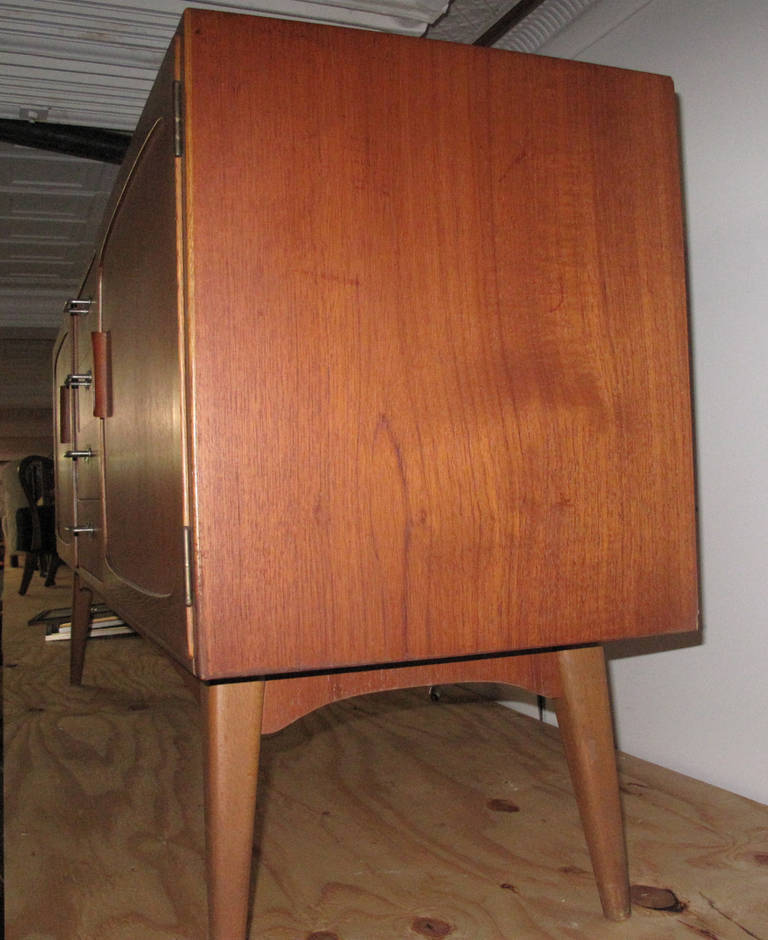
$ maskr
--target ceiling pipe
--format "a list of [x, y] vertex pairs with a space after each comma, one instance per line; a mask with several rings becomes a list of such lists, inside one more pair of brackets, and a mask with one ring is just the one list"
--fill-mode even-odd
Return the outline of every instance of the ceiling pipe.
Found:
[[126, 132], [100, 128], [82, 126], [8, 119], [0, 119], [0, 140], [11, 143], [32, 148], [48, 150], [107, 163], [120, 164], [127, 150], [132, 135]]
[[533, 12], [542, 4], [545, 0], [521, 0], [504, 14], [478, 37], [472, 44], [478, 46], [490, 47], [500, 40], [505, 34]]

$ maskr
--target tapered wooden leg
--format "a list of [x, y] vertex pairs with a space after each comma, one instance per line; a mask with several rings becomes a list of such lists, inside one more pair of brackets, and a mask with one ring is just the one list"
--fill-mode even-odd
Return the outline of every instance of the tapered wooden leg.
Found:
[[563, 697], [555, 700], [558, 721], [604, 913], [610, 920], [623, 920], [630, 915], [629, 885], [610, 701], [603, 647], [597, 646], [560, 651], [557, 655]]
[[86, 645], [89, 635], [91, 620], [91, 608], [93, 597], [92, 591], [81, 582], [79, 575], [75, 573], [73, 579], [71, 632], [70, 643], [70, 682], [74, 685], [80, 685], [82, 681]]
[[201, 697], [205, 750], [205, 797], [209, 918], [209, 940], [245, 940], [249, 907], [254, 825], [264, 690], [264, 681], [249, 681], [203, 684]]

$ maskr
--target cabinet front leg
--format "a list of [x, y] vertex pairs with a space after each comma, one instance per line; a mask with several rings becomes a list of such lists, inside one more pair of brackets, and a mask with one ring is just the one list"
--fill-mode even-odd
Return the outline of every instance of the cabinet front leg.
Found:
[[205, 755], [205, 797], [209, 926], [209, 940], [245, 940], [249, 908], [254, 826], [264, 690], [264, 681], [245, 681], [203, 684], [201, 700], [203, 715]]
[[563, 697], [555, 700], [557, 716], [570, 773], [578, 804], [604, 914], [610, 920], [623, 920], [631, 914], [627, 864], [611, 711], [604, 652], [601, 646], [562, 650], [557, 655]]
[[82, 583], [76, 571], [73, 580], [71, 633], [70, 640], [70, 683], [74, 685], [80, 685], [82, 681], [85, 653], [91, 622], [91, 608], [93, 597], [93, 591]]

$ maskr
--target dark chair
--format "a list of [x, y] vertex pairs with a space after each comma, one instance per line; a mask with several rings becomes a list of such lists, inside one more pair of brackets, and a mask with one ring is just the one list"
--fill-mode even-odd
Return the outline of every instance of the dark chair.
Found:
[[25, 595], [35, 569], [45, 577], [45, 586], [54, 585], [56, 572], [61, 562], [56, 550], [54, 490], [54, 465], [50, 458], [34, 455], [22, 459], [19, 465], [19, 478], [29, 506], [16, 510], [17, 550], [25, 553], [25, 562], [19, 594]]

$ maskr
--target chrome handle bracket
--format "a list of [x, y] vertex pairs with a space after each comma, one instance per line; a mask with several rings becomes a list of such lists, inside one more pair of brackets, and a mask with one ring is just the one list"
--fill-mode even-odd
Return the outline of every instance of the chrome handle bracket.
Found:
[[70, 373], [65, 379], [64, 386], [68, 388], [82, 388], [89, 389], [93, 383], [93, 376], [90, 370], [86, 373]]
[[72, 535], [77, 536], [83, 534], [95, 534], [97, 530], [96, 527], [87, 523], [82, 525], [77, 525], [64, 527], [66, 531], [71, 533]]
[[94, 302], [92, 299], [71, 298], [67, 300], [64, 306], [64, 313], [71, 316], [84, 316], [88, 314]]

